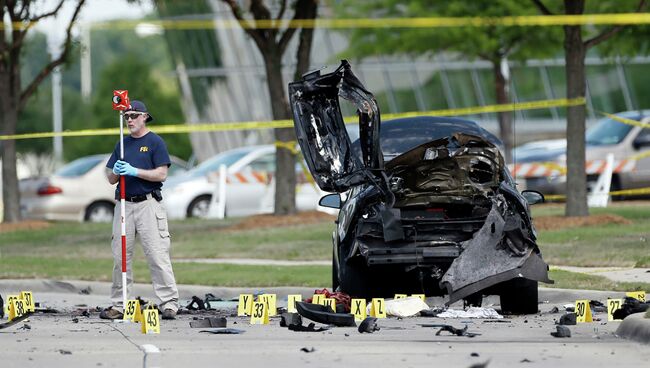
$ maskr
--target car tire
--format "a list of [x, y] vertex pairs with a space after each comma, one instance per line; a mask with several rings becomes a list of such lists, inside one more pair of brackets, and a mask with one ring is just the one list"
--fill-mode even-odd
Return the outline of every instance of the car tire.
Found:
[[94, 202], [86, 209], [84, 217], [84, 221], [89, 222], [97, 223], [101, 223], [112, 222], [114, 213], [114, 204], [109, 202]]
[[206, 218], [208, 214], [209, 209], [211, 200], [211, 195], [203, 195], [196, 198], [192, 201], [188, 207], [186, 215], [187, 215], [187, 218]]
[[503, 314], [536, 314], [538, 311], [538, 282], [534, 280], [530, 280], [525, 278], [516, 278], [503, 284], [503, 290], [500, 296], [501, 310]]

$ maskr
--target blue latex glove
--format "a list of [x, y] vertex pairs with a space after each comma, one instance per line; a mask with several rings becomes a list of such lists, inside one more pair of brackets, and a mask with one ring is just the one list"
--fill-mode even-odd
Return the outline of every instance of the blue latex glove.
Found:
[[119, 175], [133, 176], [137, 176], [138, 170], [127, 162], [120, 160], [116, 161], [116, 166], [118, 166], [118, 169]]
[[122, 166], [121, 166], [120, 162], [123, 162], [118, 160], [114, 165], [112, 169], [112, 172], [116, 175], [120, 175], [120, 170]]

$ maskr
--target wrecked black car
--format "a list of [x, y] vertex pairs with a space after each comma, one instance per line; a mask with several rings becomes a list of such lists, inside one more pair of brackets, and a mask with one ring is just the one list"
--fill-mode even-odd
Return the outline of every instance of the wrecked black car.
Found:
[[[319, 71], [307, 74], [299, 81], [289, 84], [290, 101], [297, 138], [312, 175], [322, 190], [336, 193], [321, 198], [321, 205], [340, 209], [333, 237], [333, 287], [356, 297], [391, 297], [396, 293], [423, 293], [427, 295], [449, 295], [448, 304], [462, 299], [473, 305], [479, 305], [483, 295], [500, 295], [503, 313], [537, 313], [538, 281], [550, 283], [547, 266], [536, 243], [536, 232], [531, 219], [529, 205], [543, 201], [543, 195], [530, 191], [518, 192], [499, 149], [502, 145], [500, 140], [474, 122], [462, 119], [422, 116], [382, 122], [375, 98], [354, 75], [348, 62], [344, 61], [334, 72], [321, 75]], [[342, 116], [339, 97], [353, 104], [359, 116], [359, 139], [351, 142]]]

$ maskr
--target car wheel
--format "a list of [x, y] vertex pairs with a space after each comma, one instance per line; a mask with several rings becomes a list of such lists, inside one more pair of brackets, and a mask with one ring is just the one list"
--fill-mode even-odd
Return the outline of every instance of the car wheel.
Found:
[[188, 207], [187, 212], [187, 218], [206, 218], [208, 214], [209, 209], [211, 200], [211, 195], [204, 195], [199, 197], [198, 197], [193, 200]]
[[503, 284], [503, 291], [500, 296], [501, 310], [503, 314], [534, 314], [538, 312], [538, 282], [536, 281], [523, 278], [516, 278]]
[[114, 210], [114, 204], [107, 202], [97, 202], [92, 204], [87, 208], [85, 213], [84, 220], [88, 222], [101, 223], [110, 222], [113, 220]]

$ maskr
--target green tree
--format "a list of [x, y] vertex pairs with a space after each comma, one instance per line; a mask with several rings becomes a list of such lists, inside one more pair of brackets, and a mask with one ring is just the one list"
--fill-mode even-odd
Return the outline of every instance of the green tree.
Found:
[[[524, 61], [529, 58], [537, 58], [551, 55], [559, 51], [557, 40], [560, 34], [558, 29], [543, 27], [526, 28], [522, 27], [491, 26], [485, 27], [417, 28], [395, 29], [356, 29], [351, 31], [349, 47], [342, 55], [346, 57], [363, 58], [368, 56], [389, 54], [432, 55], [444, 51], [463, 59], [481, 59], [491, 63], [494, 80], [494, 95], [498, 104], [510, 103], [508, 60]], [[516, 0], [472, 1], [445, 1], [431, 2], [419, 0], [404, 1], [392, 0], [369, 0], [361, 2], [350, 0], [342, 0], [335, 9], [339, 15], [348, 18], [373, 16], [410, 18], [417, 17], [496, 17], [508, 15], [536, 15], [536, 9], [529, 4]], [[500, 137], [505, 147], [506, 160], [510, 162], [511, 151], [513, 147], [512, 112], [498, 113]]]
[[[114, 89], [125, 89], [129, 91], [129, 98], [143, 100], [156, 120], [147, 124], [155, 132], [155, 125], [162, 123], [177, 123], [183, 121], [183, 116], [178, 93], [167, 93], [161, 86], [160, 81], [155, 78], [151, 65], [134, 56], [129, 55], [115, 61], [103, 70], [98, 81], [98, 88], [94, 94], [89, 108], [69, 115], [74, 116], [66, 127], [70, 130], [119, 127], [119, 115], [112, 109], [110, 98]], [[109, 139], [105, 136], [92, 136], [90, 137], [73, 137], [64, 139], [65, 158], [71, 159], [90, 154], [111, 152], [115, 146], [117, 139]], [[170, 153], [186, 159], [190, 156], [192, 151], [187, 133], [169, 134], [164, 137]]]
[[[74, 10], [66, 28], [66, 35], [60, 55], [55, 59], [47, 62], [40, 67], [37, 75], [24, 86], [21, 78], [22, 52], [27, 34], [34, 23], [47, 18], [55, 17], [62, 7], [64, 1], [60, 0], [53, 9], [42, 11], [38, 8], [44, 3], [29, 1], [12, 1], [0, 0], [0, 17], [3, 21], [0, 31], [0, 128], [3, 134], [12, 135], [16, 133], [19, 113], [24, 109], [27, 102], [54, 68], [65, 63], [72, 47], [72, 26], [78, 17], [85, 0], [78, 0], [74, 6]], [[4, 220], [8, 222], [15, 222], [20, 220], [19, 196], [16, 166], [16, 140], [4, 140], [2, 144], [2, 153], [3, 163], [2, 170], [3, 186]]]
[[[608, 40], [608, 47], [603, 47], [602, 52], [610, 53], [639, 52], [643, 49], [647, 50], [647, 34], [632, 35], [628, 33], [625, 38], [616, 36], [623, 36], [620, 32], [625, 28], [620, 26], [606, 27], [583, 27], [579, 25], [564, 25], [564, 39], [567, 97], [571, 99], [585, 97], [586, 91], [585, 58], [589, 49]], [[567, 200], [565, 212], [565, 216], [587, 216], [589, 212], [587, 202], [587, 185], [585, 171], [585, 144], [586, 107], [582, 105], [569, 107], [567, 113]], [[635, 11], [640, 12], [645, 10], [645, 0], [590, 1], [586, 8], [586, 0], [564, 0], [563, 6], [556, 1], [531, 0], [538, 10], [545, 15], [561, 14], [574, 15], [601, 13], [618, 13]]]

